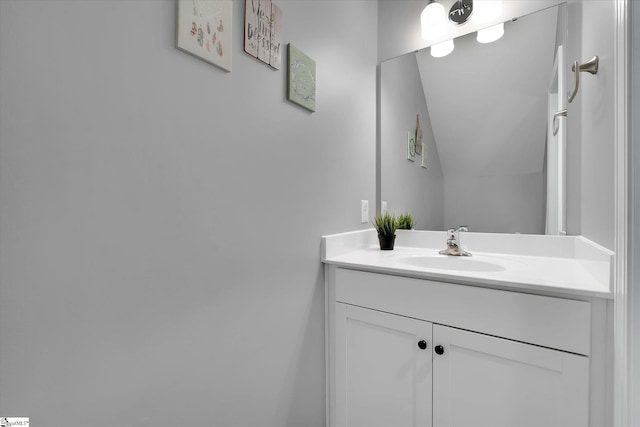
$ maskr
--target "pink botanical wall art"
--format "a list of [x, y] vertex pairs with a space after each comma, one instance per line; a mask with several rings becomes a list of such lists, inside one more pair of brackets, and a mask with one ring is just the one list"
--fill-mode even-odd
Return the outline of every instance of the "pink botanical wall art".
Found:
[[282, 19], [282, 11], [279, 6], [274, 3], [270, 0], [245, 0], [245, 17], [244, 48], [247, 53], [276, 69], [281, 69], [282, 58], [281, 49]]
[[233, 0], [177, 0], [177, 19], [176, 38], [177, 48], [227, 71], [232, 71], [232, 22]]

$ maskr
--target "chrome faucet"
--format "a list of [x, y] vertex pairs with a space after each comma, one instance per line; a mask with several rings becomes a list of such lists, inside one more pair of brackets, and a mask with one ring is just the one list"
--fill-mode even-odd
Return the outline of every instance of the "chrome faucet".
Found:
[[468, 226], [461, 226], [456, 229], [452, 228], [447, 231], [447, 248], [438, 253], [444, 255], [457, 256], [472, 256], [472, 254], [463, 249], [460, 238], [460, 232], [468, 232]]

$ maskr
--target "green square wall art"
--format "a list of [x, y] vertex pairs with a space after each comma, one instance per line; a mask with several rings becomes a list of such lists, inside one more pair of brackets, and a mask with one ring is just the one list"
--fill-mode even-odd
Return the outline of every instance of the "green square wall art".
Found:
[[288, 60], [288, 65], [287, 70], [288, 74], [287, 83], [287, 99], [313, 112], [316, 110], [316, 62], [291, 44], [288, 44], [287, 54]]

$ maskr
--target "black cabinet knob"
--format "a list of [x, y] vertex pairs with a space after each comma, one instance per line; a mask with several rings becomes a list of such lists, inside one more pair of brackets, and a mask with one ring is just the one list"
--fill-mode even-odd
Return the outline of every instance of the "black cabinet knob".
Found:
[[425, 350], [427, 347], [427, 342], [424, 340], [422, 340], [418, 342], [418, 347], [423, 350]]
[[436, 354], [440, 355], [444, 354], [444, 347], [441, 345], [436, 345], [434, 349], [436, 353]]

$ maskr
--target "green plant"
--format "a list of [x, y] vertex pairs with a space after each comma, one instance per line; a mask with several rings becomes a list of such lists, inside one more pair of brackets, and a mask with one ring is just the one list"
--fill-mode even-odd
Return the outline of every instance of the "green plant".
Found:
[[399, 215], [398, 215], [397, 219], [398, 225], [397, 229], [404, 229], [409, 230], [413, 229], [413, 228], [415, 224], [414, 220], [411, 214], [409, 213], [403, 213]]
[[372, 222], [377, 231], [379, 235], [394, 235], [396, 230], [398, 227], [398, 221], [395, 215], [386, 212], [383, 214], [379, 214], [375, 216]]

